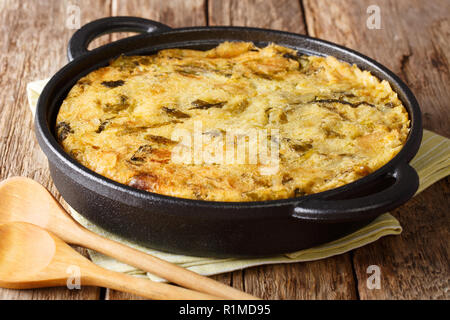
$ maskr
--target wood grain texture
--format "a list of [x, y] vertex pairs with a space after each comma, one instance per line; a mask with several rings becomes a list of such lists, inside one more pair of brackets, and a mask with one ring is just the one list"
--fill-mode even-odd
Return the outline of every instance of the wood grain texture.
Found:
[[[19, 1], [9, 0], [0, 2], [0, 23], [2, 34], [0, 38], [0, 86], [2, 90], [0, 98], [0, 180], [15, 175], [27, 176], [36, 180], [51, 190], [54, 195], [59, 196], [51, 181], [46, 158], [38, 146], [33, 130], [31, 113], [28, 108], [26, 93], [26, 85], [29, 81], [45, 78], [51, 75], [67, 63], [65, 52], [68, 39], [74, 31], [66, 27], [68, 1]], [[80, 291], [70, 291], [63, 288], [53, 289], [27, 290], [23, 291], [0, 289], [0, 299], [97, 299], [100, 292], [98, 288], [84, 288]], [[106, 1], [98, 1], [94, 3], [84, 1], [73, 1], [69, 3], [81, 6], [89, 4], [91, 10], [81, 14], [81, 24], [86, 23], [109, 13], [110, 3]]]
[[[132, 0], [133, 1], [123, 0], [111, 0], [111, 16], [136, 16], [160, 22], [174, 28], [206, 25], [207, 22], [205, 13], [206, 3], [204, 0], [190, 0], [186, 1], [182, 0], [164, 1]], [[132, 32], [118, 32], [111, 34], [103, 35], [101, 38], [108, 42], [115, 41], [137, 34]]]
[[[318, 0], [305, 0], [304, 5], [309, 35], [331, 41], [349, 47], [369, 56], [386, 66], [403, 79], [413, 91], [419, 101], [424, 117], [424, 127], [450, 138], [450, 132], [448, 106], [450, 95], [448, 88], [450, 81], [449, 65], [450, 57], [450, 45], [448, 40], [450, 36], [450, 2], [445, 0], [419, 1], [397, 0], [336, 0], [332, 1]], [[377, 5], [380, 9], [381, 29], [369, 29], [366, 24], [368, 17], [367, 8], [371, 5]]]
[[255, 27], [275, 29], [304, 34], [306, 30], [303, 20], [303, 15], [299, 1], [285, 0], [250, 0], [246, 1], [234, 0], [208, 0], [209, 25], [213, 26], [224, 25]]
[[[307, 19], [308, 31], [311, 35], [341, 44], [359, 51], [375, 59], [389, 68], [402, 78], [412, 89], [420, 104], [424, 117], [424, 127], [449, 137], [450, 133], [448, 106], [450, 77], [449, 68], [450, 3], [446, 1], [410, 1], [370, 0], [364, 1], [354, 0], [316, 1], [304, 0], [304, 6]], [[393, 212], [405, 229], [401, 237], [387, 237], [368, 246], [354, 251], [353, 259], [360, 299], [424, 299], [449, 298], [449, 281], [450, 277], [449, 260], [449, 180], [447, 177]], [[369, 265], [380, 265], [382, 277], [382, 290], [368, 290], [366, 283], [368, 276], [366, 270]], [[366, 21], [369, 16], [366, 8], [370, 5], [378, 5], [381, 13], [381, 29], [370, 29], [366, 27]]]
[[[33, 131], [31, 115], [28, 109], [25, 92], [26, 84], [30, 81], [50, 76], [66, 63], [66, 44], [75, 30], [66, 27], [69, 5], [77, 5], [80, 9], [81, 25], [98, 18], [113, 15], [134, 15], [156, 20], [173, 27], [204, 25], [235, 25], [270, 28], [300, 33], [304, 33], [348, 46], [377, 60], [399, 75], [413, 90], [422, 108], [425, 127], [450, 138], [448, 107], [449, 98], [450, 4], [444, 0], [421, 1], [417, 0], [268, 0], [223, 0], [104, 0], [24, 1], [0, 0], [0, 88], [0, 179], [16, 175], [28, 176], [40, 182], [59, 198], [58, 194], [51, 181], [46, 158], [38, 146]], [[394, 212], [405, 229], [400, 237], [387, 237], [350, 253], [314, 262], [256, 267], [212, 277], [217, 280], [266, 299], [449, 299], [449, 293], [449, 198], [450, 182], [448, 178], [436, 184]], [[104, 298], [100, 289], [87, 287], [79, 291], [56, 288], [33, 290], [12, 290], [0, 289], [0, 299], [135, 299], [139, 297], [108, 290]], [[366, 285], [368, 265], [380, 265], [382, 278], [381, 290], [369, 290]], [[378, 5], [381, 10], [381, 29], [368, 29], [366, 25], [368, 5]], [[92, 48], [128, 35], [121, 33], [101, 37], [90, 44]]]
[[[450, 178], [446, 177], [446, 181], [432, 185], [427, 191], [418, 195], [393, 213], [399, 220], [404, 230], [401, 236], [384, 238], [365, 247], [356, 250], [354, 254], [354, 262], [360, 298], [365, 299], [450, 299], [450, 266], [449, 261], [450, 251], [449, 242], [450, 236], [448, 210], [450, 206]], [[366, 284], [368, 276], [366, 272], [369, 265], [376, 265], [380, 267], [381, 279], [381, 288], [369, 290]]]
[[246, 291], [265, 299], [275, 299], [290, 300], [299, 299], [303, 300], [312, 299], [335, 299], [340, 300], [357, 298], [356, 288], [352, 268], [351, 258], [349, 254], [346, 254], [317, 261], [299, 263], [285, 264], [269, 265], [247, 269], [239, 273], [244, 273], [243, 279]]
[[166, 24], [171, 27], [178, 28], [176, 27], [199, 26], [206, 25], [205, 4], [205, 0], [177, 0], [163, 1], [134, 0], [130, 1], [126, 0], [112, 0], [112, 15], [129, 15], [142, 17], [160, 22]]

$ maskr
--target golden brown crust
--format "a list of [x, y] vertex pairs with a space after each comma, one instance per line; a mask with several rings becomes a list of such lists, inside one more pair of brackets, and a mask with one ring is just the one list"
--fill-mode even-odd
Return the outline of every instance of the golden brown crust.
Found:
[[[224, 43], [211, 50], [203, 51], [174, 49], [162, 51], [153, 56], [118, 57], [108, 66], [95, 71], [78, 81], [63, 103], [57, 118], [56, 131], [59, 140], [65, 150], [85, 166], [113, 180], [149, 191], [179, 197], [218, 201], [248, 201], [278, 199], [319, 192], [344, 185], [362, 177], [379, 168], [395, 156], [405, 143], [409, 130], [408, 114], [387, 81], [380, 81], [369, 73], [330, 57], [300, 56], [293, 50], [275, 45], [270, 45], [261, 49], [250, 43]], [[255, 133], [267, 133], [269, 140], [279, 148], [276, 166], [261, 161], [251, 162], [248, 155], [244, 162], [210, 161], [188, 142], [200, 141], [200, 148], [215, 156], [221, 151], [233, 150], [236, 157], [256, 148], [250, 137]], [[201, 140], [179, 136], [178, 132], [193, 133], [200, 128]], [[187, 162], [174, 161], [174, 155], [181, 150], [189, 155]], [[246, 149], [238, 149], [237, 142], [241, 138], [245, 140]], [[227, 142], [226, 137], [228, 133], [235, 134], [233, 143]]]

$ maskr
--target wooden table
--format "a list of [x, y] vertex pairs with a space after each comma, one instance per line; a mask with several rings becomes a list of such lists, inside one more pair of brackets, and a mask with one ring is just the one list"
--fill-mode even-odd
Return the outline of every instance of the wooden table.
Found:
[[[81, 25], [104, 16], [128, 15], [139, 16], [159, 21], [173, 27], [209, 25], [228, 25], [270, 28], [305, 34], [338, 43], [364, 53], [385, 65], [401, 77], [414, 91], [423, 111], [425, 127], [450, 138], [449, 114], [450, 88], [450, 2], [445, 0], [422, 1], [418, 0], [319, 0], [268, 0], [264, 1], [222, 0], [103, 0], [99, 1], [79, 0], [32, 1], [0, 0], [0, 179], [18, 175], [27, 176], [39, 181], [58, 196], [50, 177], [46, 159], [36, 141], [26, 97], [26, 86], [29, 81], [48, 77], [66, 64], [66, 44], [74, 31], [70, 15], [80, 10]], [[216, 276], [218, 280], [266, 299], [449, 299], [449, 203], [450, 183], [447, 177], [393, 212], [405, 229], [401, 236], [387, 237], [352, 252], [315, 262], [262, 266]], [[85, 287], [80, 290], [57, 288], [21, 291], [0, 289], [0, 299], [127, 299], [136, 297], [106, 289]], [[381, 272], [381, 289], [367, 289], [368, 265], [379, 265]], [[96, 40], [94, 45], [99, 45], [122, 36], [116, 34], [104, 36]], [[378, 8], [381, 19], [379, 29], [372, 28]]]

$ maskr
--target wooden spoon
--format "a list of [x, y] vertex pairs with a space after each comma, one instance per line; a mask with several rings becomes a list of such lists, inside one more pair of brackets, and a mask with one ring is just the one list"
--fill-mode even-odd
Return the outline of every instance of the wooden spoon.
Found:
[[18, 221], [32, 223], [48, 230], [66, 242], [89, 248], [156, 275], [181, 286], [223, 298], [245, 300], [258, 298], [206, 277], [201, 276], [195, 273], [166, 261], [100, 236], [86, 229], [75, 221], [71, 217], [53, 196], [42, 185], [31, 179], [24, 177], [13, 177], [0, 182], [0, 224]]
[[0, 225], [0, 286], [8, 288], [25, 289], [43, 287], [66, 286], [71, 276], [70, 268], [79, 268], [80, 274], [80, 285], [99, 286], [110, 288], [135, 294], [152, 299], [217, 299], [217, 297], [175, 286], [151, 281], [151, 280], [138, 278], [121, 273], [107, 270], [96, 265], [81, 255], [60, 239], [43, 229], [32, 224], [21, 222], [15, 222]]

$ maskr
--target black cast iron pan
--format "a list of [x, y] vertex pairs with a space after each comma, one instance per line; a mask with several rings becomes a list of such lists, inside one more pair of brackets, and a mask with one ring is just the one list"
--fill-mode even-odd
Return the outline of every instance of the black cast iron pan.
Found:
[[[190, 255], [222, 257], [262, 256], [295, 251], [332, 240], [347, 234], [369, 223], [379, 215], [402, 204], [412, 197], [418, 187], [418, 176], [408, 163], [418, 151], [422, 135], [421, 115], [417, 101], [409, 89], [398, 77], [381, 65], [369, 58], [352, 50], [324, 41], [297, 34], [263, 29], [240, 27], [198, 27], [175, 29], [154, 21], [132, 17], [112, 17], [94, 21], [84, 26], [74, 34], [69, 43], [68, 56], [71, 62], [54, 75], [44, 89], [39, 99], [36, 113], [35, 130], [40, 146], [48, 158], [52, 178], [63, 198], [76, 210], [91, 221], [112, 232], [156, 249]], [[265, 45], [271, 42], [296, 49], [301, 53], [317, 55], [331, 55], [369, 71], [379, 78], [389, 81], [408, 111], [411, 121], [411, 130], [405, 146], [392, 160], [380, 169], [361, 179], [341, 187], [321, 193], [289, 199], [258, 202], [214, 202], [176, 198], [142, 191], [110, 180], [84, 167], [72, 159], [58, 144], [54, 134], [55, 119], [62, 101], [79, 78], [100, 67], [107, 65], [109, 60], [122, 54], [133, 55], [152, 54], [167, 48], [182, 48], [209, 49], [224, 41], [251, 41], [258, 45]], [[86, 49], [90, 41], [102, 34], [117, 31], [135, 31], [141, 34], [114, 42], [90, 51]]]

